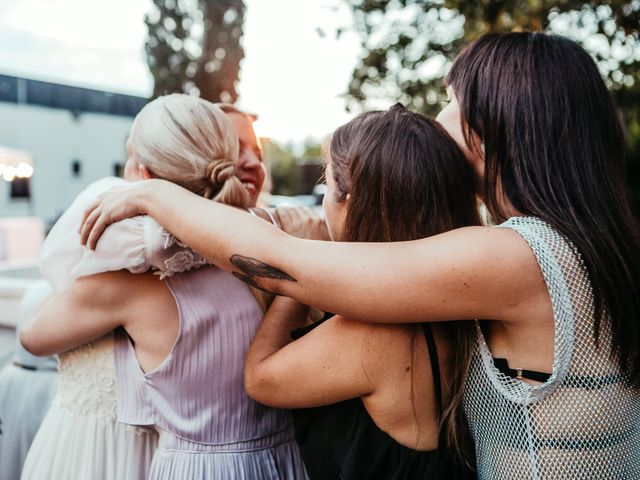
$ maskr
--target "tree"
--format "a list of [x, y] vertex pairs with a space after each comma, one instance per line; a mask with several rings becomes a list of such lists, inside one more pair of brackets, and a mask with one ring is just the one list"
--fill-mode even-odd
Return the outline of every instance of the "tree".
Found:
[[629, 184], [634, 201], [640, 213], [640, 0], [619, 1], [531, 0], [344, 0], [352, 9], [354, 30], [360, 35], [362, 53], [353, 71], [347, 94], [347, 108], [367, 109], [381, 102], [400, 101], [410, 108], [432, 116], [442, 108], [445, 95], [442, 79], [461, 48], [484, 33], [525, 30], [545, 30], [555, 32], [576, 40], [592, 55], [619, 105], [629, 136]]
[[293, 146], [290, 144], [283, 145], [274, 141], [270, 141], [263, 144], [265, 151], [265, 158], [268, 158], [271, 166], [271, 174], [273, 185], [273, 189], [272, 193], [280, 195], [294, 195], [298, 193], [298, 186], [300, 173], [296, 161], [296, 157]]
[[149, 67], [154, 79], [153, 97], [175, 92], [196, 93], [209, 101], [234, 103], [237, 98], [236, 86], [244, 53], [240, 42], [243, 32], [245, 6], [243, 0], [153, 0], [153, 10], [144, 18], [148, 31], [148, 37], [145, 46]]

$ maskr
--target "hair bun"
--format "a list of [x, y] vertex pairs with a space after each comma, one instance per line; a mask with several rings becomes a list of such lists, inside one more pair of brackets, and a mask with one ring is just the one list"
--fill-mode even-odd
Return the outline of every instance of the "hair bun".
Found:
[[220, 159], [214, 159], [207, 165], [203, 179], [206, 185], [204, 191], [204, 196], [207, 198], [213, 198], [222, 188], [227, 181], [227, 180], [235, 176], [235, 167], [234, 163], [224, 158]]
[[205, 173], [205, 179], [215, 186], [221, 186], [231, 177], [235, 174], [235, 164], [225, 159], [217, 159], [210, 162], [207, 167]]

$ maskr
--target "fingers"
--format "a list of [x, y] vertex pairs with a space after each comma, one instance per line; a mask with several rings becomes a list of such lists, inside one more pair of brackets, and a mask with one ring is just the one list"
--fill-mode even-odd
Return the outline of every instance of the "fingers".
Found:
[[85, 211], [79, 231], [81, 244], [86, 246], [93, 250], [95, 250], [98, 241], [105, 229], [114, 221], [112, 213], [113, 209], [113, 201], [110, 199], [118, 198], [122, 198], [122, 193], [126, 187], [114, 187], [98, 196], [96, 199], [91, 202]]
[[105, 230], [112, 222], [101, 206], [99, 206], [90, 212], [82, 226], [80, 234], [81, 240], [81, 244], [86, 246], [92, 250], [95, 250], [98, 242]]
[[275, 216], [278, 223], [283, 231], [292, 235], [298, 236], [299, 220], [293, 216], [295, 209], [290, 207], [281, 207], [275, 209]]
[[302, 208], [308, 217], [312, 219], [317, 220], [321, 219], [320, 215], [318, 214], [316, 210], [315, 210], [309, 206], [303, 206]]
[[85, 217], [81, 226], [80, 233], [80, 240], [82, 245], [87, 245], [91, 249], [91, 245], [89, 242], [89, 238], [92, 231], [97, 221], [101, 214], [101, 210], [99, 206], [95, 206], [91, 211], [87, 210]]
[[298, 207], [292, 207], [278, 208], [276, 212], [280, 225], [285, 232], [296, 237], [309, 239], [326, 240], [329, 238], [325, 223], [322, 217], [314, 210], [308, 206], [302, 206]]
[[91, 250], [95, 250], [98, 241], [105, 229], [109, 226], [111, 222], [110, 223], [104, 214], [98, 213], [91, 229], [89, 233], [88, 232], [87, 243]]
[[99, 196], [98, 198], [91, 202], [88, 207], [84, 211], [82, 219], [79, 226], [78, 227], [78, 233], [81, 233], [89, 215], [101, 204], [101, 199]]

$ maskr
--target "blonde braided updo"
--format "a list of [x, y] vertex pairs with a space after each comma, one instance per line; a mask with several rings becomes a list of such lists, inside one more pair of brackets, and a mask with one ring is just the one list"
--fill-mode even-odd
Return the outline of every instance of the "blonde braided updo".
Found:
[[182, 94], [172, 94], [156, 98], [144, 107], [135, 118], [129, 139], [132, 150], [138, 163], [147, 167], [156, 177], [171, 181], [203, 197], [235, 206], [246, 207], [252, 206], [252, 200], [247, 190], [235, 175], [236, 171], [235, 166], [239, 153], [238, 138], [232, 124], [223, 111], [210, 102], [193, 96]]

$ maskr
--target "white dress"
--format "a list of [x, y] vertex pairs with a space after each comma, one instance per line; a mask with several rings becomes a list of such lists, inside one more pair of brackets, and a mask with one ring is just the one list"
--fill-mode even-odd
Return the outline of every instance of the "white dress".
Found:
[[[146, 478], [153, 454], [157, 446], [157, 433], [152, 429], [129, 426], [118, 422], [116, 416], [116, 390], [113, 333], [100, 339], [59, 355], [60, 384], [57, 395], [28, 453], [21, 478], [25, 480], [122, 480]], [[205, 264], [204, 259], [184, 246], [149, 217], [141, 216], [115, 223], [106, 230], [95, 252], [81, 247], [78, 230], [84, 210], [95, 197], [112, 187], [129, 183], [122, 179], [108, 178], [94, 183], [81, 193], [52, 229], [44, 244], [41, 259], [41, 271], [56, 292], [60, 292], [68, 288], [76, 278], [97, 273], [127, 269], [133, 273], [140, 273], [153, 268], [162, 277]]]

